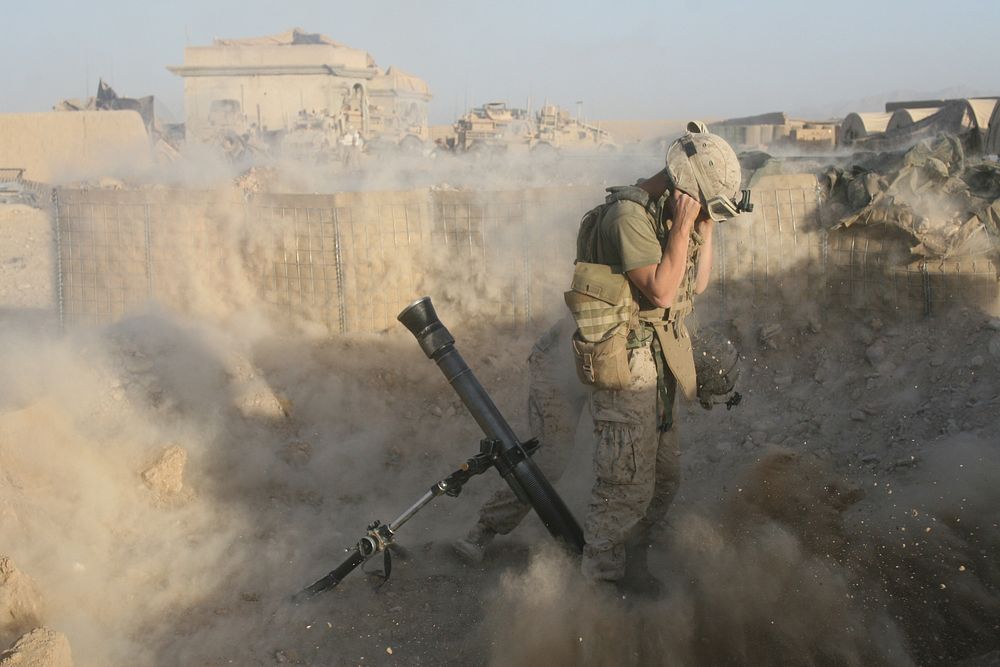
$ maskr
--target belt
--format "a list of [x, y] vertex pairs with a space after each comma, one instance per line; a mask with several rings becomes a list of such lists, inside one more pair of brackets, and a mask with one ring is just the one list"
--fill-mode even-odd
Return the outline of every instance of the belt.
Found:
[[670, 309], [658, 308], [639, 311], [639, 317], [640, 321], [650, 323], [656, 323], [673, 322], [686, 316], [693, 312], [693, 302], [690, 300], [682, 300], [674, 304]]
[[693, 312], [693, 302], [690, 300], [676, 302], [670, 309], [652, 309], [639, 312], [639, 319], [641, 323], [664, 327], [671, 324], [674, 327], [675, 333], [678, 337], [681, 335], [681, 329], [684, 319]]

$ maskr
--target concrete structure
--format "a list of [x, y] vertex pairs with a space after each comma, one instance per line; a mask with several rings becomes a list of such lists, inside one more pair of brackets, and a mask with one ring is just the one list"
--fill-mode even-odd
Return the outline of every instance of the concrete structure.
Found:
[[769, 150], [780, 147], [810, 150], [834, 148], [836, 141], [837, 124], [832, 122], [815, 122], [788, 118], [786, 114], [779, 111], [756, 116], [724, 120], [710, 125], [710, 130], [727, 140], [737, 150]]
[[136, 111], [82, 111], [73, 113], [49, 112], [10, 114], [0, 114], [0, 167], [22, 168], [25, 179], [54, 183], [76, 180], [94, 179], [101, 176], [125, 174], [137, 168], [149, 166], [152, 162], [149, 137], [141, 116]]
[[341, 133], [358, 130], [366, 140], [382, 137], [397, 142], [410, 135], [426, 141], [427, 135], [426, 106], [432, 96], [425, 82], [391, 67], [386, 71], [381, 70], [368, 52], [337, 43], [322, 35], [294, 30], [268, 37], [216, 41], [211, 45], [185, 48], [183, 65], [167, 68], [184, 79], [187, 136], [201, 141], [223, 129], [242, 134], [251, 130], [261, 134], [287, 132], [294, 129], [302, 115], [329, 117]]

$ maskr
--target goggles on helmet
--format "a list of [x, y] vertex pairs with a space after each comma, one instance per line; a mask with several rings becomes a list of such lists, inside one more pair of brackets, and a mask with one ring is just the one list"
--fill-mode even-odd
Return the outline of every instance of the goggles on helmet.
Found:
[[684, 136], [679, 140], [684, 149], [699, 189], [703, 206], [711, 219], [716, 222], [721, 222], [737, 216], [743, 212], [753, 212], [753, 205], [750, 201], [750, 189], [741, 190], [742, 194], [740, 201], [720, 195], [716, 195], [710, 198], [705, 196], [709, 190], [707, 186], [708, 179], [701, 165], [701, 158], [693, 141], [690, 136]]

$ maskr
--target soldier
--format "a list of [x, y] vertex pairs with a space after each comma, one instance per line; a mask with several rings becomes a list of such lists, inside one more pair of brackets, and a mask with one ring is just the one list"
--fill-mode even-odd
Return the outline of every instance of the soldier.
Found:
[[[706, 289], [710, 278], [714, 224], [740, 213], [734, 198], [741, 184], [740, 167], [733, 149], [721, 138], [704, 131], [704, 125], [691, 124], [688, 132], [668, 148], [665, 169], [631, 189], [614, 191], [609, 199], [618, 198], [589, 226], [581, 225], [574, 285], [576, 299], [567, 298], [580, 326], [573, 342], [580, 356], [593, 355], [604, 342], [592, 342], [596, 329], [607, 331], [606, 317], [614, 312], [620, 320], [614, 338], [625, 337], [625, 352], [619, 357], [617, 373], [593, 363], [591, 408], [598, 440], [594, 461], [595, 480], [585, 524], [584, 572], [591, 580], [617, 582], [625, 576], [627, 542], [643, 571], [652, 526], [665, 515], [679, 484], [679, 440], [676, 422], [677, 393], [691, 401], [698, 391], [691, 341], [684, 319], [693, 311], [693, 297]], [[588, 297], [578, 278], [610, 268], [610, 276], [625, 276], [627, 288], [615, 305]]]
[[[644, 576], [650, 529], [664, 515], [675, 494], [679, 480], [679, 439], [675, 421], [677, 392], [690, 400], [698, 393], [693, 356], [685, 319], [693, 310], [693, 297], [706, 289], [710, 277], [714, 223], [739, 214], [733, 198], [740, 186], [740, 167], [731, 146], [698, 123], [690, 123], [686, 134], [667, 148], [666, 168], [635, 186], [609, 189], [607, 200], [584, 217], [578, 237], [573, 289], [566, 298], [576, 322], [558, 324], [543, 337], [528, 360], [533, 382], [529, 405], [534, 432], [543, 436], [539, 464], [550, 479], [559, 477], [569, 452], [580, 398], [575, 394], [558, 397], [546, 389], [559, 374], [543, 368], [540, 361], [559, 361], [557, 344], [577, 325], [573, 343], [579, 378], [592, 386], [591, 409], [598, 441], [594, 461], [595, 480], [585, 526], [584, 573], [593, 581], [620, 582], [625, 575], [627, 542], [633, 555], [632, 571]], [[511, 531], [528, 511], [507, 489], [497, 493], [481, 510], [479, 521], [467, 537], [454, 543], [457, 551], [469, 560], [478, 560], [493, 536]], [[643, 586], [656, 586], [646, 576]]]

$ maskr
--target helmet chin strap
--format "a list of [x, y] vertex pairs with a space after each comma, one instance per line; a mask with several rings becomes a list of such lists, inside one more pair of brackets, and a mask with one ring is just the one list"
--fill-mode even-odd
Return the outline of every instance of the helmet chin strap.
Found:
[[680, 142], [688, 158], [688, 162], [692, 169], [692, 171], [699, 189], [699, 196], [700, 200], [703, 205], [707, 204], [708, 198], [707, 193], [709, 189], [707, 184], [709, 180], [705, 172], [701, 163], [702, 158], [689, 134], [681, 137]]

